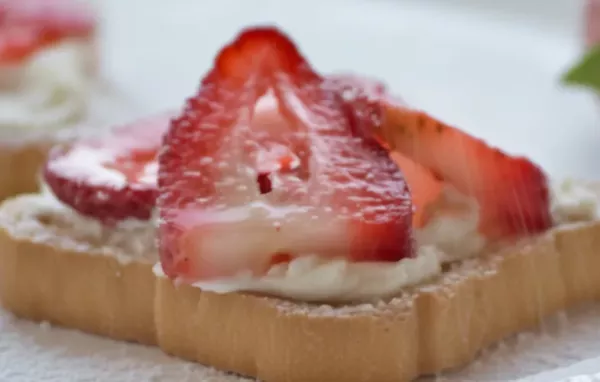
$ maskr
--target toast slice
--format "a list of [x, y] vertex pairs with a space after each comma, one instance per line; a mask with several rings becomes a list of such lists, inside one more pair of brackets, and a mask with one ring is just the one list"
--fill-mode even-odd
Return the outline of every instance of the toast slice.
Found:
[[600, 266], [600, 222], [578, 223], [561, 226], [545, 234], [452, 266], [436, 279], [406, 290], [404, 294], [388, 301], [351, 306], [310, 304], [251, 294], [217, 294], [186, 285], [176, 285], [163, 276], [156, 277], [151, 269], [156, 258], [151, 225], [87, 229], [93, 225], [45, 195], [25, 195], [5, 202], [0, 211], [0, 295], [4, 307], [21, 317], [49, 322], [116, 339], [158, 345], [168, 354], [266, 381], [403, 381], [461, 366], [473, 360], [481, 349], [514, 333], [536, 326], [545, 316], [574, 305], [600, 297], [600, 279], [594, 273]]
[[244, 294], [219, 295], [183, 285], [177, 286], [164, 277], [158, 280], [155, 313], [159, 346], [169, 354], [245, 375], [254, 376], [264, 381], [407, 381], [422, 375], [435, 373], [467, 364], [485, 347], [514, 333], [536, 326], [545, 316], [585, 301], [590, 301], [600, 297], [600, 279], [594, 272], [600, 265], [600, 222], [560, 227], [544, 235], [454, 266], [435, 280], [409, 290], [390, 301], [356, 306], [335, 306], [307, 304]]
[[114, 228], [106, 228], [69, 210], [47, 195], [24, 195], [5, 202], [0, 210], [0, 297], [4, 307], [19, 317], [55, 324], [119, 340], [136, 342], [149, 345], [156, 343], [153, 309], [155, 279], [151, 269], [157, 258], [154, 248], [154, 230], [150, 224], [138, 224], [124, 225]]

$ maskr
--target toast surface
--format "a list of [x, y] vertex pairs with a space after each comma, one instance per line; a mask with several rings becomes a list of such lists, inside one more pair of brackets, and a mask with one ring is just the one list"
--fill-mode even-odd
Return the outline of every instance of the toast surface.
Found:
[[[152, 238], [155, 232], [146, 226], [123, 226], [116, 230], [97, 227], [51, 200], [35, 195], [26, 195], [7, 201], [0, 210], [0, 296], [5, 307], [22, 317], [50, 322], [116, 339], [159, 345], [165, 352], [186, 359], [267, 381], [343, 380], [348, 381], [401, 381], [465, 365], [485, 347], [514, 333], [536, 326], [545, 316], [574, 305], [600, 297], [600, 279], [593, 274], [600, 265], [600, 222], [564, 225], [543, 235], [493, 253], [457, 264], [431, 282], [405, 290], [404, 294], [386, 302], [345, 306], [309, 304], [240, 293], [220, 295], [184, 285], [176, 286], [168, 279], [154, 276], [150, 268], [157, 259]], [[130, 240], [145, 235], [146, 239]]]

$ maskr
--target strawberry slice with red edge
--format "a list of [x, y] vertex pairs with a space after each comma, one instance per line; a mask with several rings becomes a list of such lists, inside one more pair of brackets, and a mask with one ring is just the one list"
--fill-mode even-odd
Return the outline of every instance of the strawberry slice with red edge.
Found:
[[481, 231], [493, 237], [517, 236], [546, 231], [552, 226], [548, 181], [543, 171], [537, 166], [526, 158], [511, 156], [462, 131], [443, 123], [423, 112], [409, 109], [395, 104], [387, 104], [384, 113], [384, 120], [379, 133], [382, 138], [390, 147], [432, 171], [436, 177], [455, 186], [460, 192], [474, 197], [479, 202], [481, 218]]
[[246, 29], [219, 53], [212, 69], [203, 80], [198, 94], [188, 101], [181, 115], [172, 122], [159, 158], [159, 190], [158, 206], [160, 211], [159, 248], [162, 267], [168, 277], [191, 281], [228, 277], [243, 272], [262, 274], [273, 264], [306, 255], [347, 258], [351, 261], [395, 261], [412, 255], [411, 217], [412, 209], [409, 192], [400, 170], [376, 141], [352, 128], [352, 118], [339, 94], [318, 74], [314, 72], [288, 37], [273, 28]]
[[[357, 129], [365, 128], [362, 134], [374, 134], [383, 146], [392, 151], [391, 156], [401, 168], [409, 185], [415, 209], [413, 225], [418, 228], [426, 223], [425, 212], [428, 206], [434, 204], [441, 195], [444, 181], [451, 184], [464, 193], [477, 199], [481, 208], [481, 229], [491, 236], [511, 236], [540, 232], [549, 228], [551, 224], [547, 179], [542, 170], [525, 158], [513, 157], [489, 146], [482, 141], [445, 124], [422, 112], [410, 109], [399, 100], [393, 99], [387, 92], [384, 85], [377, 81], [362, 77], [345, 75], [332, 77], [331, 81], [334, 87], [343, 93], [358, 122]], [[359, 122], [366, 119], [367, 123]]]
[[61, 201], [81, 214], [95, 219], [109, 225], [128, 218], [146, 220], [151, 217], [158, 193], [157, 186], [157, 163], [156, 159], [163, 135], [166, 131], [173, 113], [167, 113], [155, 117], [142, 120], [135, 123], [116, 128], [104, 136], [87, 139], [56, 147], [51, 152], [43, 171], [45, 181], [54, 195]]
[[66, 39], [73, 38], [89, 39], [95, 34], [96, 20], [92, 12], [80, 2], [71, 0], [1, 0], [0, 5], [0, 62], [6, 63], [19, 62], [45, 47]]
[[382, 122], [383, 107], [382, 100], [391, 98], [387, 91], [385, 84], [375, 79], [351, 74], [336, 74], [327, 76], [326, 81], [327, 86], [339, 93], [343, 99], [345, 107], [351, 118], [352, 127], [362, 135], [372, 136], [372, 126], [379, 126]]
[[[403, 101], [389, 94], [385, 85], [380, 81], [362, 76], [346, 74], [328, 76], [327, 81], [330, 86], [341, 94], [347, 109], [352, 118], [352, 126], [358, 132], [365, 135], [374, 136], [382, 146], [389, 150], [389, 147], [379, 134], [380, 130], [376, 127], [382, 125], [383, 121], [384, 106], [386, 102], [398, 105], [404, 105]], [[442, 197], [443, 182], [434, 175], [431, 171], [398, 152], [390, 152], [391, 157], [401, 169], [410, 189], [414, 211], [412, 225], [416, 228], [423, 227], [427, 222], [426, 213], [428, 206], [435, 204]]]

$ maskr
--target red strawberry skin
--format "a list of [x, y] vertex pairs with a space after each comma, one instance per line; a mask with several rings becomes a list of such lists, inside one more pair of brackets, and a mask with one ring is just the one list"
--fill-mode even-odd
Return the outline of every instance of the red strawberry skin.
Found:
[[481, 229], [489, 235], [502, 237], [528, 234], [544, 231], [552, 225], [549, 202], [548, 182], [542, 170], [525, 158], [512, 157], [453, 127], [449, 126], [422, 112], [408, 108], [401, 100], [392, 99], [382, 84], [374, 80], [353, 76], [337, 76], [330, 78], [334, 88], [346, 94], [345, 101], [350, 104], [354, 114], [357, 128], [367, 135], [374, 134], [385, 148], [393, 151], [392, 156], [401, 168], [410, 187], [415, 211], [413, 223], [417, 228], [426, 223], [423, 212], [429, 204], [435, 203], [441, 193], [443, 182], [451, 184], [464, 193], [477, 199], [481, 208]]
[[[389, 146], [380, 134], [380, 127], [383, 123], [384, 118], [385, 104], [404, 105], [403, 101], [389, 94], [384, 84], [377, 80], [360, 76], [348, 75], [332, 75], [327, 78], [327, 82], [332, 89], [342, 94], [346, 108], [351, 116], [352, 124], [354, 130], [366, 136], [374, 136], [382, 146], [389, 150]], [[437, 202], [442, 194], [443, 182], [436, 178], [431, 171], [398, 152], [390, 152], [390, 156], [401, 169], [410, 189], [414, 209], [413, 220], [413, 227], [420, 228], [426, 224], [426, 215], [427, 207]]]
[[437, 120], [425, 113], [396, 105], [388, 105], [385, 110], [385, 119], [381, 133], [392, 149], [400, 152], [414, 161], [429, 169], [439, 178], [453, 185], [460, 191], [477, 199], [480, 206], [481, 222], [482, 231], [493, 237], [519, 236], [546, 231], [552, 226], [548, 185], [548, 181], [542, 170], [528, 159], [521, 157], [514, 157], [489, 146], [484, 142]]
[[247, 29], [219, 53], [212, 69], [203, 80], [199, 93], [188, 101], [181, 115], [172, 122], [159, 158], [159, 207], [161, 222], [159, 230], [161, 265], [169, 277], [193, 280], [226, 277], [246, 270], [260, 275], [273, 263], [307, 254], [336, 257], [343, 256], [353, 261], [395, 261], [412, 254], [411, 218], [412, 208], [409, 193], [401, 172], [383, 149], [373, 140], [352, 128], [351, 116], [339, 94], [319, 75], [313, 71], [286, 35], [272, 28]]
[[335, 91], [341, 94], [343, 100], [346, 108], [351, 118], [351, 122], [354, 129], [361, 134], [369, 137], [374, 133], [368, 129], [382, 124], [382, 119], [383, 109], [382, 100], [389, 98], [385, 84], [375, 79], [349, 74], [329, 75], [326, 80], [326, 84]]
[[52, 192], [58, 199], [81, 214], [95, 219], [107, 224], [113, 224], [121, 220], [130, 218], [146, 220], [151, 217], [158, 193], [156, 177], [157, 165], [156, 158], [164, 132], [167, 130], [172, 113], [167, 113], [155, 117], [142, 120], [113, 130], [106, 136], [74, 142], [64, 146], [55, 147], [51, 152], [43, 171], [44, 179]]

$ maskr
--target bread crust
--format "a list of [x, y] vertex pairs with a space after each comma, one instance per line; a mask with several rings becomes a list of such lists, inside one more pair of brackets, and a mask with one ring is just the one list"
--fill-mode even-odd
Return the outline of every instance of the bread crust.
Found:
[[406, 290], [404, 294], [386, 302], [353, 306], [335, 306], [301, 303], [276, 298], [236, 293], [222, 295], [203, 291], [191, 286], [173, 284], [169, 279], [154, 276], [149, 262], [135, 261], [125, 264], [112, 257], [73, 248], [18, 235], [0, 224], [0, 297], [5, 307], [20, 317], [50, 322], [115, 339], [158, 345], [166, 353], [221, 369], [269, 381], [407, 381], [420, 376], [462, 366], [473, 360], [483, 348], [512, 334], [539, 325], [545, 316], [574, 305], [600, 298], [600, 279], [594, 272], [600, 268], [600, 221], [560, 227], [543, 235], [457, 265], [431, 282]]
[[51, 145], [50, 143], [34, 142], [25, 142], [21, 144], [4, 144], [0, 143], [0, 201], [12, 196], [23, 193], [34, 192], [39, 189], [39, 171], [44, 162]]
[[[16, 235], [6, 224], [14, 223], [3, 219], [0, 223], [0, 299], [4, 307], [19, 317], [50, 323], [118, 340], [135, 342], [148, 345], [156, 345], [156, 340], [153, 307], [156, 279], [152, 272], [152, 263], [140, 261], [123, 262], [102, 252], [83, 245], [79, 248], [75, 245], [59, 245], [61, 240], [39, 240], [46, 232], [40, 232], [42, 225], [36, 225], [36, 232], [29, 235]], [[22, 208], [28, 203], [15, 203], [11, 207], [8, 200], [3, 212], [12, 207]], [[21, 201], [28, 202], [25, 196]]]

